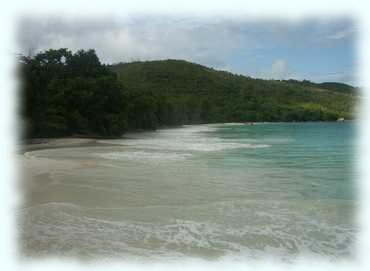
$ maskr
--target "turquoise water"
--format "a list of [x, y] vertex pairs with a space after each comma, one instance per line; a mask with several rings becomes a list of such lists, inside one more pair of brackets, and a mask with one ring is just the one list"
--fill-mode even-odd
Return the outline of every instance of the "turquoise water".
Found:
[[225, 258], [240, 259], [274, 257], [286, 260], [306, 254], [334, 259], [352, 256], [356, 230], [354, 219], [355, 209], [355, 193], [353, 164], [355, 127], [353, 123], [258, 123], [254, 125], [228, 124], [197, 125], [128, 135], [123, 140], [104, 140], [100, 142], [114, 145], [41, 150], [25, 153], [29, 159], [46, 159], [59, 162], [72, 161], [73, 166], [62, 168], [48, 168], [46, 178], [27, 195], [27, 207], [22, 210], [22, 242], [25, 255], [61, 255], [92, 258], [115, 257], [126, 259], [174, 259], [185, 257], [197, 257], [214, 259]]
[[[354, 147], [354, 123], [348, 123], [278, 123], [280, 124], [246, 125], [225, 126], [209, 134], [226, 140], [241, 139], [245, 142], [253, 144], [268, 144], [268, 148], [256, 149], [252, 151], [234, 150], [222, 153], [225, 158], [221, 160], [224, 165], [257, 169], [265, 169], [265, 173], [270, 172], [267, 177], [272, 184], [287, 185], [288, 190], [285, 197], [293, 191], [298, 193], [297, 197], [312, 199], [328, 199], [332, 198], [343, 199], [354, 199], [353, 175]], [[283, 191], [277, 191], [282, 196]]]

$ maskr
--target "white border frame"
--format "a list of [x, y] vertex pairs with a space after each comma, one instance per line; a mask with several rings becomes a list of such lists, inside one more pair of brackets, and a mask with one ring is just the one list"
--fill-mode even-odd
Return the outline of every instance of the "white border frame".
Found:
[[[181, 1], [171, 0], [100, 1], [76, 0], [72, 1], [62, 0], [45, 1], [39, 0], [16, 0], [12, 1], [3, 1], [0, 10], [0, 32], [2, 38], [0, 44], [0, 68], [1, 88], [0, 105], [1, 137], [0, 141], [1, 157], [0, 171], [2, 175], [0, 214], [1, 241], [0, 246], [2, 270], [84, 270], [85, 268], [103, 270], [162, 270], [229, 270], [284, 270], [288, 269], [299, 270], [370, 270], [370, 212], [370, 99], [370, 28], [369, 1], [361, 0], [325, 0], [297, 1], [289, 0], [278, 1], [269, 0], [246, 1], [236, 0], [185, 0]], [[14, 53], [19, 51], [15, 39], [15, 34], [17, 20], [22, 15], [38, 16], [47, 15], [86, 17], [145, 15], [146, 14], [181, 16], [192, 16], [228, 18], [271, 19], [298, 20], [315, 17], [326, 18], [344, 16], [353, 18], [360, 27], [358, 53], [358, 70], [360, 81], [360, 85], [364, 87], [363, 96], [363, 103], [359, 111], [360, 120], [357, 150], [357, 168], [359, 173], [358, 184], [358, 194], [360, 201], [360, 206], [358, 212], [358, 222], [361, 230], [357, 239], [356, 261], [340, 261], [336, 263], [330, 263], [315, 259], [299, 258], [295, 264], [287, 264], [269, 261], [261, 262], [254, 261], [242, 262], [221, 261], [209, 262], [200, 260], [188, 259], [165, 263], [157, 262], [150, 263], [146, 262], [139, 263], [119, 262], [96, 262], [85, 264], [79, 262], [54, 259], [22, 262], [17, 256], [16, 245], [16, 227], [14, 213], [14, 209], [19, 202], [19, 197], [15, 188], [15, 181], [17, 177], [17, 167], [14, 155], [17, 141], [17, 121], [15, 115], [17, 107], [17, 81], [13, 75], [16, 65]]]

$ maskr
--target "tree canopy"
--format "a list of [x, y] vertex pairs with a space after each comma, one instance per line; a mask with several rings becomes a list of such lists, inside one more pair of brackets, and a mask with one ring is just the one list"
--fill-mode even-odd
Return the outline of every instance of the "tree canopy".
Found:
[[88, 134], [100, 136], [119, 136], [127, 129], [127, 116], [126, 112], [127, 104], [127, 94], [113, 72], [106, 66], [101, 64], [94, 50], [72, 52], [66, 49], [48, 50], [33, 57], [21, 57], [21, 74], [23, 81], [23, 88], [22, 95], [23, 101], [22, 114], [26, 121], [26, 135], [33, 137], [48, 137], [68, 135], [81, 135]]

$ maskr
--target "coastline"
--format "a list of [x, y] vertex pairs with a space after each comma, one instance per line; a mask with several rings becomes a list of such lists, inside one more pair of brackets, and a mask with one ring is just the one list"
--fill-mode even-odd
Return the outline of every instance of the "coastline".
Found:
[[[80, 136], [48, 138], [34, 138], [26, 139], [18, 145], [18, 149], [17, 153], [23, 154], [29, 151], [46, 149], [57, 148], [77, 147], [100, 146], [114, 146], [117, 144], [109, 143], [103, 143], [99, 142], [100, 140], [125, 139], [129, 138], [129, 135], [134, 133], [150, 132], [157, 131], [163, 129], [174, 129], [183, 127], [189, 125], [208, 125], [227, 124], [225, 123], [217, 123], [187, 124], [183, 125], [167, 126], [162, 126], [155, 130], [148, 130], [140, 129], [132, 130], [119, 137], [89, 136]], [[343, 121], [309, 121], [301, 122], [291, 121], [283, 122], [279, 121], [265, 122], [233, 122], [235, 123], [245, 125], [251, 125], [271, 123], [290, 123], [294, 124], [299, 123], [344, 123], [353, 122], [354, 120], [347, 119]], [[116, 146], [122, 146], [121, 144]]]
[[59, 138], [36, 138], [28, 140], [24, 142], [18, 146], [18, 153], [23, 155], [27, 152], [36, 150], [49, 149], [59, 148], [76, 147], [101, 146], [113, 146], [116, 144], [101, 143], [97, 141], [107, 139], [113, 139], [111, 138], [91, 138], [69, 137], [61, 137]]

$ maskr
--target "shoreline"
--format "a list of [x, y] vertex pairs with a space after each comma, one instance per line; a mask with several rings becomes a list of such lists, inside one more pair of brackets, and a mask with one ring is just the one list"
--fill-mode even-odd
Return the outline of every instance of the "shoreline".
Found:
[[[51, 138], [34, 138], [24, 139], [18, 146], [17, 154], [23, 154], [29, 151], [58, 148], [78, 147], [101, 146], [122, 146], [121, 144], [119, 145], [111, 143], [102, 143], [97, 141], [103, 140], [107, 140], [118, 139], [124, 140], [130, 137], [126, 137], [133, 133], [137, 133], [152, 132], [164, 129], [174, 129], [179, 128], [190, 125], [207, 125], [228, 124], [226, 123], [208, 123], [204, 124], [187, 124], [179, 126], [167, 126], [161, 127], [155, 130], [145, 130], [139, 129], [130, 131], [120, 137], [110, 137], [82, 136], [61, 137]], [[292, 121], [288, 122], [233, 122], [235, 123], [245, 125], [250, 125], [272, 123], [290, 123], [294, 124], [301, 123], [344, 123], [352, 122], [352, 120], [346, 120], [342, 121], [318, 121], [296, 122]]]
[[18, 148], [18, 153], [24, 155], [26, 152], [38, 150], [49, 149], [57, 148], [74, 147], [86, 146], [88, 145], [97, 144], [96, 140], [92, 139], [67, 138], [43, 138], [41, 139], [36, 139], [32, 142], [26, 143], [21, 144]]
[[[47, 149], [65, 148], [72, 147], [79, 147], [100, 146], [117, 146], [115, 144], [105, 143], [101, 143], [97, 141], [107, 139], [109, 138], [90, 138], [70, 137], [61, 137], [59, 138], [37, 138], [26, 141], [19, 145], [17, 153], [23, 155], [27, 152], [31, 151]], [[117, 145], [118, 147], [123, 145]], [[123, 137], [119, 139], [124, 139]]]

